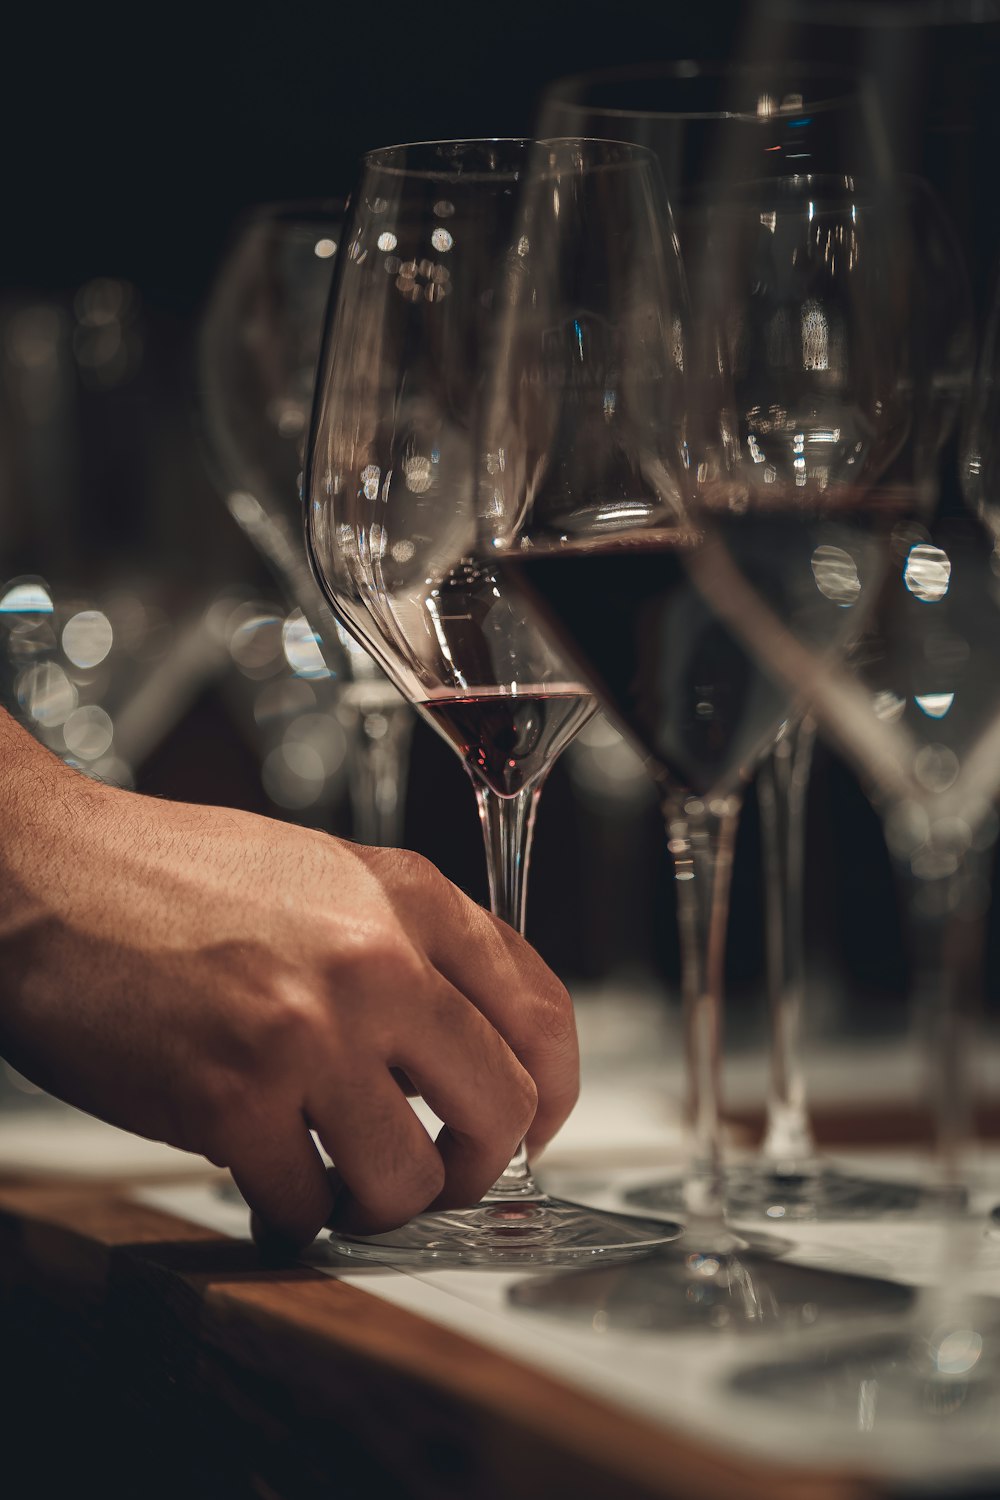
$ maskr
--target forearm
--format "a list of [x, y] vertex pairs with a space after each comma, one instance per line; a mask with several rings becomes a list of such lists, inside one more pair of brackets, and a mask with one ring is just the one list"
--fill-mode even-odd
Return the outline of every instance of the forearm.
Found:
[[38, 917], [71, 886], [79, 871], [81, 840], [90, 825], [99, 820], [99, 809], [106, 790], [66, 765], [38, 742], [4, 710], [0, 708], [0, 944]]

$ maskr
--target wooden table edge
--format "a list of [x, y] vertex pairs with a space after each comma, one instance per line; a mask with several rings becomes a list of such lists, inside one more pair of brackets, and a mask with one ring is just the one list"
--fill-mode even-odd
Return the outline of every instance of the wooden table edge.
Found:
[[321, 1369], [323, 1349], [334, 1349], [406, 1386], [418, 1382], [490, 1426], [495, 1424], [632, 1485], [640, 1495], [689, 1500], [873, 1500], [882, 1487], [859, 1475], [775, 1464], [712, 1449], [676, 1429], [665, 1428], [329, 1275], [301, 1264], [279, 1269], [264, 1267], [251, 1247], [133, 1200], [125, 1186], [61, 1185], [0, 1182], [0, 1276], [27, 1274], [44, 1282], [56, 1295], [103, 1301], [112, 1275], [155, 1287], [156, 1300], [188, 1308], [202, 1338], [251, 1365], [293, 1377], [308, 1349], [310, 1370]]

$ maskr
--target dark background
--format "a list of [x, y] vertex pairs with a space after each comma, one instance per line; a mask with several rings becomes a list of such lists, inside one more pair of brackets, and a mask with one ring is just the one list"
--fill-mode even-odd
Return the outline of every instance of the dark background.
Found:
[[[22, 5], [7, 21], [0, 73], [0, 313], [35, 304], [70, 309], [77, 289], [94, 278], [118, 277], [135, 287], [144, 331], [141, 364], [113, 389], [78, 385], [65, 453], [32, 464], [9, 407], [0, 410], [0, 576], [32, 572], [85, 587], [112, 571], [155, 576], [177, 609], [237, 580], [274, 592], [218, 499], [200, 446], [194, 352], [198, 316], [228, 235], [241, 210], [262, 201], [346, 194], [362, 150], [400, 140], [531, 133], [536, 95], [550, 79], [581, 69], [660, 58], [796, 55], [873, 65], [881, 77], [910, 161], [927, 169], [947, 197], [965, 240], [980, 309], [985, 309], [997, 236], [993, 110], [997, 27], [811, 29], [788, 7], [580, 0], [577, 4], [317, 3], [293, 0], [279, 5], [52, 10]], [[557, 767], [540, 818], [530, 929], [543, 951], [570, 980], [623, 972], [676, 974], [676, 945], [658, 816], [651, 797], [621, 812], [582, 803]], [[811, 790], [807, 901], [812, 958], [839, 974], [851, 1022], [895, 1016], [906, 981], [891, 879], [875, 820], [849, 773], [821, 753]], [[206, 692], [140, 771], [142, 790], [269, 811], [255, 754], [220, 695]], [[420, 727], [415, 748], [407, 836], [465, 888], [485, 896], [473, 799], [450, 752]], [[736, 871], [730, 971], [742, 1013], [755, 1018], [762, 960], [756, 818], [751, 796]], [[868, 5], [855, 14], [897, 21], [900, 8]], [[344, 830], [343, 812], [332, 811], [331, 826]]]

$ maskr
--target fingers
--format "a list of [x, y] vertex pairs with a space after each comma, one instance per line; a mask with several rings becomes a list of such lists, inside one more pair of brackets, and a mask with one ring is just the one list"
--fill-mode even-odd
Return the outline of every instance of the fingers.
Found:
[[330, 1083], [315, 1089], [308, 1102], [309, 1118], [333, 1161], [346, 1191], [338, 1194], [330, 1225], [352, 1234], [375, 1234], [395, 1228], [425, 1209], [442, 1191], [447, 1173], [442, 1157], [392, 1077], [377, 1065], [349, 1084]]
[[[437, 977], [408, 1010], [408, 1027], [391, 1041], [392, 1053], [346, 1082], [336, 1082], [334, 1076], [318, 1077], [307, 1102], [308, 1113], [347, 1190], [334, 1209], [334, 1225], [353, 1233], [376, 1234], [401, 1224], [430, 1206], [447, 1207], [474, 1204], [501, 1174], [534, 1117], [537, 1095], [531, 1077], [489, 1021], [462, 995]], [[403, 1076], [446, 1124], [436, 1143], [432, 1141], [404, 1097], [396, 1080]], [[343, 1070], [334, 1059], [328, 1059], [336, 1073]]]
[[466, 996], [504, 1038], [535, 1082], [539, 1101], [528, 1139], [536, 1147], [550, 1140], [575, 1105], [579, 1087], [579, 1056], [572, 1007], [567, 991], [530, 945], [508, 926], [480, 908], [441, 875], [430, 862], [402, 851], [368, 851], [415, 945], [422, 949], [443, 977]]
[[403, 1041], [405, 1070], [430, 1108], [446, 1125], [436, 1141], [446, 1176], [435, 1207], [449, 1207], [475, 1203], [502, 1173], [533, 1121], [537, 1103], [537, 1091], [531, 1076], [488, 1020], [449, 985], [438, 1001], [436, 1028], [422, 1028]]
[[287, 1120], [274, 1124], [273, 1128], [248, 1128], [244, 1120], [239, 1131], [233, 1131], [233, 1149], [223, 1155], [239, 1190], [251, 1210], [254, 1237], [263, 1249], [291, 1252], [309, 1243], [329, 1219], [333, 1204], [333, 1194], [325, 1167], [301, 1115], [289, 1109]]
[[573, 1109], [579, 1093], [579, 1055], [575, 1021], [569, 993], [530, 945], [503, 922], [470, 903], [464, 932], [428, 926], [427, 951], [441, 973], [461, 991], [503, 1037], [535, 1083], [538, 1104], [528, 1133], [529, 1144], [538, 1148], [552, 1138]]

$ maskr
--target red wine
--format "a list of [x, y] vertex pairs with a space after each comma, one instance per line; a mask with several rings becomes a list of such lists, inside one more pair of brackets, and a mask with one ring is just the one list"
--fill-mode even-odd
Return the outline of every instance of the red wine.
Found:
[[503, 798], [515, 795], [545, 774], [595, 708], [594, 701], [588, 690], [574, 683], [519, 687], [515, 693], [507, 686], [479, 687], [462, 696], [452, 696], [445, 689], [416, 705], [462, 757], [471, 773]]
[[[667, 785], [707, 796], [732, 790], [744, 771], [752, 771], [792, 707], [787, 690], [748, 654], [739, 639], [708, 605], [683, 560], [690, 539], [665, 531], [630, 540], [517, 554], [503, 566], [521, 581], [560, 636], [598, 698], [649, 759], [651, 772]], [[821, 651], [860, 628], [862, 611], [852, 607], [852, 585], [876, 577], [871, 538], [855, 527], [787, 513], [719, 526], [738, 574], [800, 641]]]

